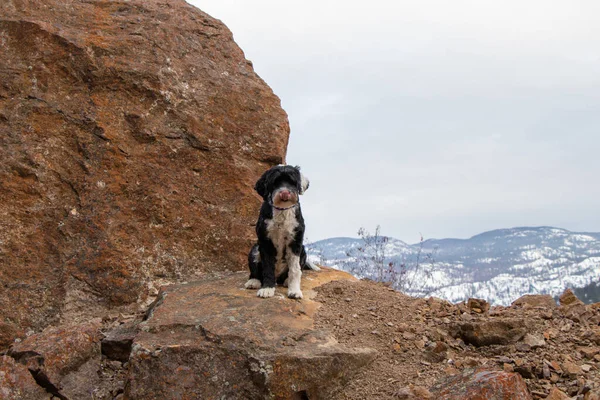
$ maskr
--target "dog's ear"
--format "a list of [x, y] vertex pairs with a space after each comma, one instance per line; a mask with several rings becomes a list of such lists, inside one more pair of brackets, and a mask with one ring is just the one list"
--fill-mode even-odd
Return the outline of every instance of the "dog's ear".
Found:
[[303, 175], [300, 171], [300, 167], [296, 165], [295, 169], [298, 171], [299, 177], [301, 179], [298, 180], [299, 184], [298, 191], [301, 196], [309, 187], [310, 183], [307, 177]]
[[307, 177], [302, 174], [301, 175], [301, 189], [299, 192], [300, 194], [304, 194], [305, 191], [309, 188], [310, 182]]
[[268, 175], [270, 172], [270, 169], [263, 173], [263, 174], [256, 183], [254, 188], [257, 193], [266, 200], [267, 194], [267, 179]]

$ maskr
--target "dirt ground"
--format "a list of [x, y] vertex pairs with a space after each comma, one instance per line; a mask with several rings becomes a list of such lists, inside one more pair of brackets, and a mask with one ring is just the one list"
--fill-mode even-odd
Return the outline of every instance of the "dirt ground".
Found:
[[[323, 304], [315, 320], [317, 327], [332, 330], [339, 342], [349, 346], [375, 348], [379, 353], [377, 359], [353, 378], [340, 395], [338, 399], [388, 399], [401, 398], [410, 384], [430, 390], [437, 382], [468, 368], [479, 367], [519, 373], [525, 380], [533, 398], [545, 398], [555, 388], [576, 399], [587, 399], [600, 389], [600, 331], [599, 322], [600, 309], [597, 305], [585, 306], [579, 303], [569, 306], [529, 304], [507, 307], [496, 307], [486, 310], [486, 304], [453, 304], [435, 298], [419, 299], [403, 295], [382, 284], [369, 281], [356, 282], [335, 281], [320, 288], [316, 300]], [[473, 325], [483, 325], [483, 331], [477, 334], [502, 344], [477, 345], [466, 343], [459, 331]], [[506, 325], [515, 329], [498, 332], [493, 330]], [[526, 335], [515, 341], [514, 332]], [[423, 390], [423, 398], [429, 397], [428, 390]]]

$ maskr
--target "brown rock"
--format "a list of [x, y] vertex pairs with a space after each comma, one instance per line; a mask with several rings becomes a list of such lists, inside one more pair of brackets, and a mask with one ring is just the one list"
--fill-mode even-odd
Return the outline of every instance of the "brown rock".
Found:
[[524, 337], [522, 342], [528, 345], [533, 349], [545, 346], [545, 340], [542, 334], [533, 334], [527, 333]]
[[483, 369], [477, 370], [466, 370], [461, 374], [446, 378], [431, 389], [434, 398], [442, 400], [509, 400], [518, 399], [527, 400], [532, 398], [523, 379], [519, 374], [499, 371], [490, 371]]
[[552, 296], [548, 295], [524, 295], [513, 302], [511, 306], [522, 306], [537, 307], [552, 308], [556, 308], [556, 303]]
[[38, 383], [43, 384], [51, 393], [56, 394], [60, 392], [62, 378], [74, 371], [91, 358], [99, 354], [100, 330], [100, 319], [84, 324], [57, 328], [51, 326], [42, 332], [31, 336], [22, 342], [14, 345], [7, 353], [14, 359], [27, 367]]
[[580, 366], [579, 366], [573, 362], [568, 360], [562, 363], [562, 371], [571, 377], [575, 377], [582, 374], [583, 372]]
[[287, 117], [277, 97], [257, 75], [233, 40], [231, 32], [220, 22], [181, 0], [121, 0], [111, 1], [33, 0], [0, 2], [0, 36], [2, 40], [2, 62], [0, 66], [0, 190], [2, 261], [0, 265], [0, 322], [13, 325], [7, 338], [2, 328], [0, 347], [10, 343], [23, 327], [42, 328], [57, 321], [62, 310], [69, 321], [72, 314], [89, 313], [102, 307], [134, 302], [147, 296], [148, 283], [158, 278], [185, 279], [199, 272], [246, 269], [246, 254], [254, 238], [254, 228], [260, 201], [252, 188], [258, 176], [271, 165], [283, 162], [290, 132]]
[[398, 399], [411, 400], [428, 400], [433, 398], [433, 396], [428, 389], [420, 386], [410, 385], [411, 386], [401, 388], [396, 392], [395, 392], [393, 397]]
[[554, 387], [550, 392], [546, 398], [548, 400], [569, 400], [571, 396], [569, 396], [558, 388]]
[[467, 302], [467, 307], [472, 311], [478, 313], [484, 313], [488, 311], [489, 311], [490, 306], [488, 302], [486, 300], [473, 298], [469, 298]]
[[257, 298], [255, 292], [242, 289], [247, 277], [247, 273], [237, 273], [217, 279], [183, 285], [172, 285], [164, 288], [147, 321], [141, 324], [141, 331], [134, 341], [130, 362], [126, 398], [151, 400], [186, 396], [190, 398], [225, 398], [232, 399], [263, 398], [289, 399], [294, 398], [329, 399], [354, 373], [374, 359], [376, 351], [363, 348], [349, 348], [339, 344], [330, 333], [314, 328], [314, 315], [320, 304], [310, 299], [316, 295], [314, 288], [336, 279], [355, 279], [343, 272], [324, 268], [320, 273], [305, 273], [301, 284], [305, 297], [301, 302], [287, 299], [283, 288], [278, 288], [275, 297], [270, 299]]
[[526, 332], [524, 321], [520, 320], [510, 320], [492, 320], [480, 322], [456, 324], [450, 328], [449, 332], [453, 337], [462, 339], [465, 343], [472, 344], [478, 347], [497, 344], [504, 345], [515, 342], [523, 338]]
[[567, 306], [577, 304], [585, 304], [580, 300], [578, 299], [571, 289], [567, 288], [559, 298], [560, 305], [565, 306]]
[[511, 365], [513, 364], [505, 363], [503, 365], [503, 370], [506, 372], [514, 372], [514, 367]]
[[31, 374], [26, 367], [15, 362], [11, 357], [5, 356], [0, 356], [0, 398], [3, 399], [35, 400], [50, 399], [51, 395], [36, 383]]
[[600, 348], [596, 347], [581, 347], [580, 349], [579, 347], [579, 352], [585, 357], [589, 359], [593, 359], [595, 355], [600, 354]]

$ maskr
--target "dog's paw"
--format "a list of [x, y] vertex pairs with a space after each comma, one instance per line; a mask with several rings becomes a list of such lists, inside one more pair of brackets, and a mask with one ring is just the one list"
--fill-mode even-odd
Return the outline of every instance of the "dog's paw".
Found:
[[288, 286], [288, 284], [289, 278], [285, 278], [287, 279], [283, 282], [282, 286], [287, 288]]
[[268, 288], [263, 288], [257, 291], [257, 296], [262, 298], [266, 298], [273, 297], [275, 293], [275, 288], [273, 287], [266, 287]]
[[287, 294], [289, 298], [296, 299], [302, 299], [303, 297], [302, 291], [300, 290], [294, 290], [288, 289], [288, 293]]
[[245, 284], [245, 288], [248, 289], [260, 289], [261, 287], [261, 281], [257, 279], [249, 279]]

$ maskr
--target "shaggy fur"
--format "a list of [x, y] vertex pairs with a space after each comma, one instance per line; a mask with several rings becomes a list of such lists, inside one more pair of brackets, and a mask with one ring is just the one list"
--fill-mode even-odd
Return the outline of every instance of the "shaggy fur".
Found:
[[257, 296], [265, 298], [274, 296], [275, 283], [282, 284], [288, 287], [288, 297], [298, 299], [303, 297], [300, 285], [302, 269], [319, 269], [315, 265], [307, 261], [307, 256], [303, 243], [305, 227], [298, 197], [308, 189], [309, 181], [300, 172], [299, 167], [285, 166], [277, 166], [266, 171], [256, 183], [255, 189], [264, 200], [260, 212], [256, 228], [258, 241], [251, 250], [248, 257], [250, 276], [244, 287], [250, 289], [258, 289]]

